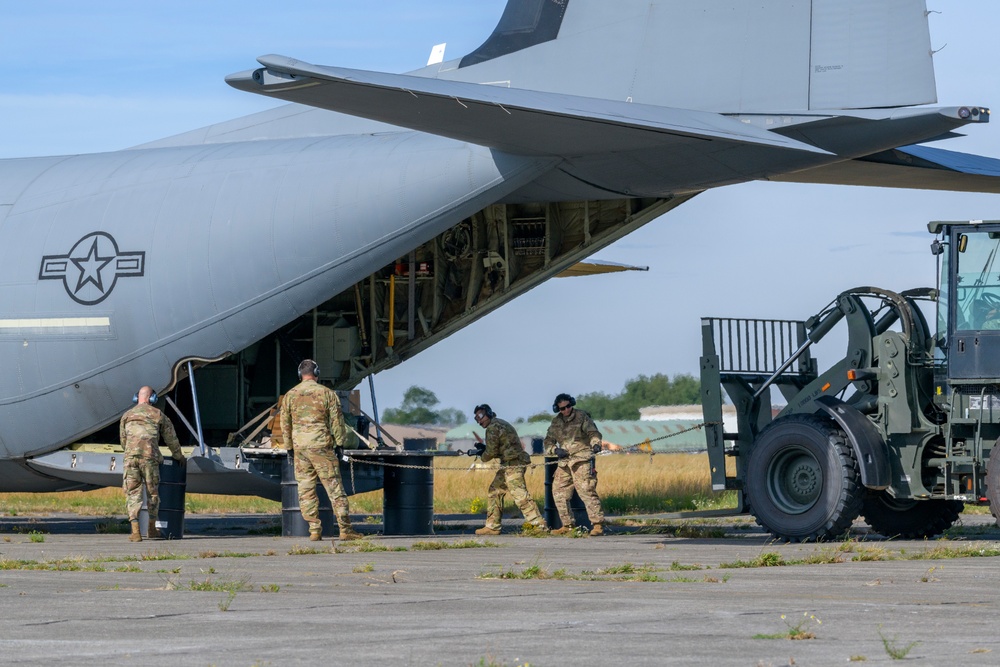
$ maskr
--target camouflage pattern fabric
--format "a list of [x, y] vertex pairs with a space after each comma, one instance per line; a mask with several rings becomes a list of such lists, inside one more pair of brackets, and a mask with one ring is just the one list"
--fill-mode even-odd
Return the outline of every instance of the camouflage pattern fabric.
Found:
[[126, 412], [120, 420], [120, 441], [123, 448], [125, 458], [135, 457], [153, 460], [158, 464], [163, 460], [159, 444], [161, 436], [176, 460], [181, 460], [183, 456], [173, 423], [160, 410], [149, 404], [138, 404]]
[[568, 417], [564, 417], [561, 413], [556, 415], [551, 423], [544, 440], [545, 454], [553, 457], [557, 446], [568, 451], [570, 455], [569, 459], [562, 459], [560, 465], [573, 461], [587, 460], [593, 457], [592, 446], [596, 444], [601, 444], [602, 437], [590, 415], [582, 410], [573, 409]]
[[330, 499], [339, 526], [350, 525], [349, 516], [349, 503], [343, 487], [339, 464], [332, 449], [299, 448], [294, 451], [293, 458], [295, 476], [298, 484], [298, 495], [301, 513], [304, 519], [310, 526], [310, 531], [318, 531], [322, 528], [319, 514], [319, 498], [316, 490], [317, 482], [322, 483]]
[[316, 491], [317, 482], [322, 483], [331, 501], [340, 528], [350, 527], [349, 506], [334, 449], [334, 445], [345, 446], [347, 431], [339, 400], [334, 391], [312, 380], [305, 380], [284, 395], [281, 407], [281, 427], [284, 444], [289, 451], [294, 451], [294, 470], [297, 483], [300, 508], [304, 520], [309, 523], [311, 532], [320, 531], [319, 500]]
[[[526, 487], [524, 468], [508, 468], [497, 472], [489, 488], [486, 527], [499, 530], [501, 526], [503, 495], [508, 491], [527, 522], [538, 527], [545, 527], [545, 522]], [[525, 452], [514, 427], [506, 421], [493, 417], [486, 429], [486, 448], [480, 458], [485, 462], [498, 458], [503, 466], [518, 466], [530, 464], [530, 456]]]
[[142, 488], [146, 488], [148, 510], [150, 522], [157, 520], [160, 501], [158, 491], [160, 478], [159, 465], [163, 459], [159, 444], [160, 438], [166, 443], [175, 459], [180, 460], [184, 458], [172, 423], [160, 410], [149, 404], [137, 404], [125, 413], [120, 420], [120, 441], [124, 451], [123, 484], [129, 521], [137, 521], [142, 503]]
[[158, 488], [160, 480], [159, 463], [147, 458], [132, 457], [125, 459], [123, 474], [123, 487], [126, 497], [126, 507], [129, 521], [138, 521], [142, 503], [142, 490], [145, 485], [146, 490], [149, 520], [155, 522], [158, 517], [158, 511], [160, 503]]
[[605, 517], [601, 506], [600, 499], [596, 491], [597, 479], [594, 474], [589, 460], [574, 460], [567, 464], [562, 462], [557, 466], [552, 483], [553, 500], [559, 514], [563, 526], [570, 526], [575, 524], [570, 504], [574, 488], [586, 507], [588, 515], [592, 523], [602, 523]]
[[339, 400], [334, 391], [314, 380], [304, 380], [284, 395], [281, 405], [281, 429], [283, 442], [288, 450], [308, 447], [315, 448], [333, 448], [335, 440], [337, 445], [346, 446], [346, 427]]
[[486, 430], [485, 449], [481, 457], [484, 463], [498, 458], [502, 465], [526, 465], [530, 463], [530, 456], [525, 452], [517, 432], [511, 424], [499, 418], [492, 418]]
[[525, 521], [539, 528], [545, 527], [546, 524], [540, 513], [537, 505], [526, 488], [524, 468], [510, 468], [502, 470], [498, 470], [488, 490], [488, 497], [486, 527], [498, 530], [501, 528], [502, 510], [502, 499], [505, 494], [509, 493], [524, 517]]
[[594, 456], [592, 446], [601, 443], [602, 437], [590, 415], [582, 410], [573, 409], [568, 417], [558, 414], [553, 419], [544, 441], [546, 455], [554, 457], [557, 446], [569, 452], [570, 456], [559, 460], [552, 482], [553, 499], [564, 527], [574, 525], [570, 502], [574, 488], [583, 502], [592, 523], [604, 522], [604, 515], [596, 489], [597, 479], [591, 465]]

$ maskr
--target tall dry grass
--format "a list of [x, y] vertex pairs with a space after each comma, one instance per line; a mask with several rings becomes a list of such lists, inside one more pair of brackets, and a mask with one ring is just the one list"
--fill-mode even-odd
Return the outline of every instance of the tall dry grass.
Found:
[[[664, 512], [735, 505], [733, 493], [712, 494], [706, 454], [658, 454], [654, 456], [633, 454], [597, 456], [598, 490], [606, 511], [611, 514]], [[435, 458], [434, 485], [434, 507], [437, 514], [484, 512], [488, 488], [496, 470], [491, 466], [470, 466], [470, 458]], [[0, 515], [42, 515], [58, 513], [72, 513], [88, 516], [112, 516], [125, 514], [124, 494], [118, 487], [91, 491], [38, 494], [18, 493], [0, 494]], [[193, 514], [280, 514], [280, 503], [256, 497], [186, 494], [186, 512]], [[382, 492], [374, 491], [350, 497], [352, 513], [376, 513], [382, 512]], [[541, 457], [533, 457], [537, 466], [526, 473], [528, 489], [539, 504], [543, 505], [545, 475]]]

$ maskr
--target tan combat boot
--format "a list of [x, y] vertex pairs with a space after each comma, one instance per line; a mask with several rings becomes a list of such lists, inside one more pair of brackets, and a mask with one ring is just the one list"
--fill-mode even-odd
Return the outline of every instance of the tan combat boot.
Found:
[[142, 540], [139, 523], [136, 519], [131, 522], [131, 534], [128, 541], [135, 542], [141, 542]]
[[475, 533], [477, 535], [488, 535], [495, 536], [501, 534], [501, 530], [493, 528], [486, 526], [476, 530]]
[[156, 525], [156, 520], [150, 519], [148, 523], [148, 528], [147, 537], [150, 539], [156, 539], [161, 537], [161, 536]]
[[362, 540], [364, 536], [353, 529], [350, 524], [339, 526], [339, 539], [342, 541]]
[[322, 528], [321, 524], [316, 526], [310, 526], [309, 535], [310, 541], [320, 541], [322, 538]]
[[571, 533], [576, 527], [572, 525], [564, 525], [560, 528], [551, 531], [551, 535], [565, 535]]
[[599, 536], [604, 535], [603, 523], [599, 522], [594, 523], [590, 532], [590, 536]]

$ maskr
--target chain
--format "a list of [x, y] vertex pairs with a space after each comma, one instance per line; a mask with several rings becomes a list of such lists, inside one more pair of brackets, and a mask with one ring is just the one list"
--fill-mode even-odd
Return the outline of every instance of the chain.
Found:
[[[722, 422], [703, 422], [691, 427], [651, 439], [647, 439], [641, 443], [623, 449], [619, 452], [606, 452], [610, 454], [626, 454], [640, 451], [649, 453], [651, 462], [654, 454], [650, 443], [674, 437], [708, 426], [720, 425]], [[452, 471], [461, 471], [482, 470], [474, 466], [457, 468], [453, 467], [437, 467], [433, 465], [422, 465], [395, 463], [377, 460], [369, 460], [359, 457], [356, 461], [387, 467], [406, 469]], [[529, 469], [551, 465], [558, 465], [559, 460], [555, 459], [541, 464], [535, 463], [508, 465], [503, 465], [488, 468], [488, 470]], [[350, 449], [345, 452], [349, 460], [352, 488], [354, 487], [354, 466], [355, 458], [350, 455]]]

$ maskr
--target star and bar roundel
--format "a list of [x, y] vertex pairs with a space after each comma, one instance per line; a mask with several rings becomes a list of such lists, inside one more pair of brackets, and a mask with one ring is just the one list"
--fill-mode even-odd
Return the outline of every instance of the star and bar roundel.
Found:
[[62, 280], [67, 294], [76, 302], [87, 306], [98, 304], [109, 296], [119, 278], [140, 277], [144, 275], [145, 261], [145, 251], [124, 252], [119, 250], [116, 240], [108, 233], [98, 231], [89, 233], [78, 241], [67, 254], [43, 256], [39, 273], [39, 280]]

